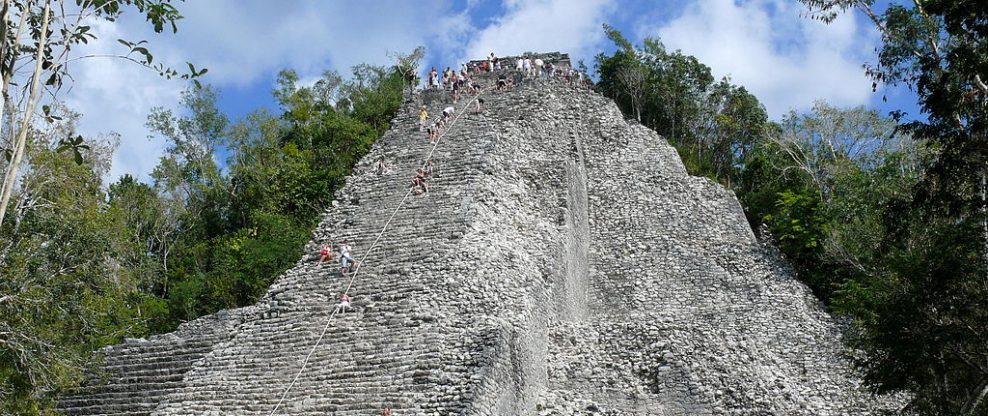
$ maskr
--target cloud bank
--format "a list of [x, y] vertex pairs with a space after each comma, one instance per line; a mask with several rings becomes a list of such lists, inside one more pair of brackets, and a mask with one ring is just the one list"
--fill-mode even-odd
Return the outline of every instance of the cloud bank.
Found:
[[848, 13], [829, 25], [801, 17], [802, 7], [796, 2], [780, 0], [757, 0], [738, 2], [731, 0], [705, 0], [692, 3], [682, 14], [663, 25], [639, 29], [640, 35], [657, 36], [671, 49], [679, 49], [711, 67], [717, 76], [730, 76], [734, 83], [745, 86], [763, 102], [772, 117], [777, 117], [791, 109], [805, 110], [811, 107], [814, 100], [822, 99], [839, 106], [866, 105], [871, 99], [870, 80], [865, 76], [861, 65], [869, 57], [877, 42], [876, 37], [862, 28], [856, 16]]

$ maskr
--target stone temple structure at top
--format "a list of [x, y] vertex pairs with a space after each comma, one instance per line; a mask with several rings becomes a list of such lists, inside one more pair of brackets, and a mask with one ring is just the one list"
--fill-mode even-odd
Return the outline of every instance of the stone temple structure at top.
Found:
[[[460, 115], [436, 147], [429, 193], [406, 198], [373, 252], [367, 251], [408, 191], [409, 180], [433, 148], [418, 126], [417, 109], [424, 104], [433, 115], [447, 105], [442, 91], [423, 91], [409, 95], [392, 124], [339, 190], [297, 264], [280, 276], [256, 305], [199, 318], [168, 334], [127, 341], [100, 351], [105, 360], [83, 388], [60, 399], [59, 409], [67, 415], [269, 415], [284, 396], [277, 415], [379, 415], [386, 406], [396, 415], [867, 415], [898, 407], [898, 400], [867, 394], [846, 355], [841, 328], [774, 251], [757, 242], [733, 193], [707, 179], [688, 175], [675, 149], [653, 131], [625, 119], [612, 100], [558, 80], [530, 79], [511, 69], [502, 70], [518, 83], [509, 91], [483, 90], [483, 111], [474, 114], [472, 96], [455, 104]], [[353, 309], [326, 322], [347, 282], [336, 265], [316, 261], [321, 242], [348, 238], [362, 267], [351, 291]], [[544, 60], [568, 66], [567, 55], [549, 54]], [[379, 175], [375, 165], [383, 157], [394, 171]], [[499, 72], [478, 77], [489, 87]], [[310, 352], [306, 367], [286, 392]], [[324, 327], [326, 336], [314, 347]]]

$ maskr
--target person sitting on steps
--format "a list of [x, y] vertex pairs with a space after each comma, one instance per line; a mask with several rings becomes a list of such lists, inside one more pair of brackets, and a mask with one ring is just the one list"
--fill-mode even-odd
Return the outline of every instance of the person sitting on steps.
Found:
[[351, 299], [349, 295], [345, 292], [341, 292], [339, 298], [340, 302], [336, 308], [339, 313], [345, 313], [351, 307], [350, 305]]
[[333, 255], [333, 244], [331, 240], [324, 243], [320, 251], [320, 256], [319, 263], [322, 263], [328, 260], [330, 260]]

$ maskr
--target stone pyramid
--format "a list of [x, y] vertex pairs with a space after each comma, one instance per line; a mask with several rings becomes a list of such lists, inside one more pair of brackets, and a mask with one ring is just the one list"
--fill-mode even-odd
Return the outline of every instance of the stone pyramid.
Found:
[[[528, 79], [513, 71], [507, 71], [519, 84], [509, 91], [484, 91], [482, 113], [463, 113], [434, 151], [435, 171], [428, 194], [409, 197], [374, 250], [364, 259], [352, 292], [354, 310], [334, 317], [320, 346], [312, 350], [346, 281], [335, 266], [315, 261], [322, 240], [349, 238], [359, 261], [406, 193], [412, 174], [432, 148], [418, 127], [417, 108], [424, 103], [434, 115], [446, 105], [443, 93], [428, 90], [409, 97], [387, 132], [359, 164], [335, 198], [298, 263], [279, 278], [256, 305], [203, 317], [166, 334], [104, 348], [105, 366], [78, 391], [61, 399], [59, 409], [69, 415], [269, 415], [311, 350], [311, 358], [276, 415], [379, 415], [386, 405], [398, 415], [864, 415], [897, 408], [901, 400], [869, 396], [849, 363], [839, 324], [772, 250], [757, 242], [733, 193], [707, 179], [688, 175], [676, 151], [657, 133], [625, 119], [613, 102], [596, 93], [555, 80]], [[376, 163], [383, 156], [395, 172], [378, 175]]]

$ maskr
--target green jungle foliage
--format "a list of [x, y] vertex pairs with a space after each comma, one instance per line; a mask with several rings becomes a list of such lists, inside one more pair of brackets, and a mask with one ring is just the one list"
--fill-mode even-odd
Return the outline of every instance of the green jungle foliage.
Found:
[[67, 149], [54, 138], [75, 137], [74, 126], [78, 116], [61, 109], [52, 110], [61, 119], [47, 131], [33, 131], [28, 145], [27, 166], [9, 216], [0, 229], [0, 329], [0, 414], [50, 414], [55, 393], [78, 384], [96, 348], [131, 337], [171, 331], [179, 324], [219, 310], [253, 304], [279, 274], [296, 262], [322, 212], [355, 163], [387, 129], [401, 102], [405, 82], [397, 69], [363, 65], [356, 67], [350, 80], [330, 71], [312, 87], [300, 87], [295, 72], [282, 71], [274, 96], [280, 106], [280, 115], [258, 110], [232, 124], [216, 107], [218, 92], [208, 86], [194, 86], [183, 94], [181, 114], [158, 108], [149, 116], [147, 125], [168, 143], [168, 149], [153, 172], [150, 185], [126, 175], [110, 185], [103, 183], [115, 145], [112, 140], [88, 140], [86, 146]]

